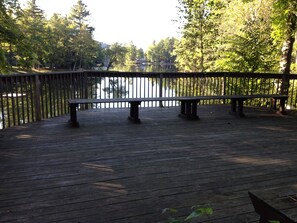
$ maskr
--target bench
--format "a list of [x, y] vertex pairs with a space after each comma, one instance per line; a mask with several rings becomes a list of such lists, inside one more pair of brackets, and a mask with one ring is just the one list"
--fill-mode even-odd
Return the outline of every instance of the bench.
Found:
[[255, 210], [260, 216], [260, 218], [259, 223], [268, 223], [272, 222], [287, 223], [295, 223], [297, 222], [286, 215], [286, 214], [279, 210], [273, 207], [266, 202], [255, 194], [251, 192], [248, 192], [249, 195]]
[[243, 108], [243, 102], [249, 99], [260, 98], [271, 98], [273, 103], [273, 109], [277, 110], [277, 103], [279, 99], [280, 103], [279, 113], [285, 114], [285, 103], [288, 97], [289, 96], [284, 95], [270, 94], [260, 95], [239, 95], [207, 96], [183, 97], [169, 97], [147, 98], [123, 98], [101, 99], [70, 99], [68, 100], [70, 111], [70, 122], [71, 126], [76, 127], [80, 126], [77, 120], [77, 109], [79, 104], [87, 104], [110, 103], [119, 103], [128, 102], [130, 105], [130, 113], [129, 120], [135, 123], [140, 123], [139, 114], [139, 107], [141, 102], [164, 101], [180, 101], [180, 112], [179, 116], [183, 118], [191, 120], [200, 118], [197, 114], [197, 104], [202, 100], [231, 100], [231, 114], [234, 114], [240, 117], [244, 117]]

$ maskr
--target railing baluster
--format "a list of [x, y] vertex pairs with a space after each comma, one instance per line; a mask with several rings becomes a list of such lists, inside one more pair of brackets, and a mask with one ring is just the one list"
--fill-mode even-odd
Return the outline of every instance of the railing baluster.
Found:
[[[278, 74], [229, 73], [152, 73], [108, 72], [85, 71], [87, 72], [71, 72], [59, 73], [11, 75], [4, 76], [0, 74], [0, 96], [1, 128], [4, 128], [56, 116], [65, 114], [69, 111], [67, 99], [72, 98], [97, 98], [122, 97], [169, 97], [176, 96], [209, 95], [248, 94], [253, 94], [266, 93], [275, 94], [280, 93], [280, 86], [282, 82], [282, 75]], [[289, 75], [290, 80], [288, 105], [292, 107], [296, 107], [297, 94], [296, 85], [297, 75]], [[101, 107], [129, 107], [128, 103], [111, 104], [104, 105]], [[142, 106], [150, 106], [156, 107], [163, 104], [159, 101], [155, 102], [142, 103]], [[169, 102], [165, 101], [163, 105], [170, 106], [176, 106], [179, 102]], [[210, 104], [222, 103], [218, 100], [204, 101], [203, 103]], [[260, 100], [249, 100], [249, 104], [255, 105]], [[39, 76], [40, 84], [36, 81]]]
[[0, 95], [1, 109], [1, 113], [0, 128], [1, 126], [0, 130], [1, 128], [5, 128], [6, 126], [5, 112], [4, 103], [5, 105], [4, 101], [4, 97], [3, 94], [5, 94], [4, 86], [5, 84], [4, 85], [4, 80], [0, 80]]
[[35, 106], [35, 115], [36, 121], [40, 121], [41, 119], [41, 107], [40, 100], [41, 96], [40, 89], [40, 84], [39, 75], [35, 75], [35, 83], [34, 90], [35, 88], [34, 94], [35, 98], [34, 102]]
[[21, 106], [22, 124], [26, 123], [25, 113], [24, 98], [24, 93], [23, 89], [25, 81], [24, 82], [25, 78], [26, 77], [20, 77], [20, 86], [21, 102]]

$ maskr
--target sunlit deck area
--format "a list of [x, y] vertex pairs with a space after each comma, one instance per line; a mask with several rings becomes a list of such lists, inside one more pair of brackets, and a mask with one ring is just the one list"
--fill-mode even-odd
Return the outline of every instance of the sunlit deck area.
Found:
[[[141, 125], [130, 123], [127, 118], [130, 109], [105, 109], [78, 111], [80, 128], [71, 128], [67, 125], [68, 115], [50, 119], [35, 123], [0, 130], [0, 222], [34, 222], [38, 223], [61, 222], [92, 223], [149, 223], [164, 222], [169, 217], [185, 216], [191, 212], [191, 207], [197, 205], [214, 208], [210, 218], [206, 217], [197, 218], [196, 222], [228, 223], [245, 222], [258, 222], [259, 216], [255, 213], [248, 196], [248, 191], [297, 185], [297, 116], [292, 112], [286, 116], [279, 116], [267, 110], [249, 108], [245, 110], [247, 118], [238, 118], [228, 114], [229, 106], [218, 105], [210, 106], [198, 106], [200, 120], [190, 121], [178, 118], [179, 108], [140, 108]], [[180, 211], [175, 214], [161, 215], [163, 208], [175, 208]]]

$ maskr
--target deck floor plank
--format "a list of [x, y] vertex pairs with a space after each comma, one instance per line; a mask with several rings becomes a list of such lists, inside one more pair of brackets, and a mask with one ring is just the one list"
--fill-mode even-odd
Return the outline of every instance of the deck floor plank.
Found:
[[140, 108], [141, 124], [137, 125], [127, 122], [128, 109], [102, 109], [77, 112], [81, 128], [70, 128], [67, 124], [68, 116], [59, 117], [27, 125], [0, 130], [0, 222], [100, 222], [105, 223], [164, 222], [167, 217], [160, 214], [163, 208], [174, 207], [180, 210], [177, 216], [185, 216], [193, 205], [210, 205], [214, 210], [214, 214], [209, 218], [201, 218], [198, 222], [228, 223], [233, 222], [254, 222], [258, 219], [246, 191], [264, 188], [275, 188], [290, 185], [297, 185], [297, 152], [296, 148], [297, 116], [293, 113], [286, 116], [280, 116], [264, 109], [246, 109], [247, 117], [242, 119], [228, 115], [228, 106], [198, 106], [199, 121], [189, 121], [177, 118], [178, 108]]

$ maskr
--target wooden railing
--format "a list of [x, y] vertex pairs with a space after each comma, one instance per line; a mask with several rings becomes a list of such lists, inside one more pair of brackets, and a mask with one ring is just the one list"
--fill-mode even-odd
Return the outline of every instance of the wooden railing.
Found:
[[[186, 96], [207, 95], [257, 94], [280, 94], [283, 77], [281, 74], [253, 73], [144, 73], [122, 72], [108, 72], [86, 71], [84, 72], [73, 72], [55, 73], [12, 75], [0, 75], [0, 129], [23, 124], [66, 114], [69, 112], [68, 107], [67, 100], [71, 98], [104, 98], [127, 97], [132, 98]], [[292, 75], [287, 76], [290, 84], [288, 89], [289, 99], [286, 107], [295, 109], [297, 106], [297, 84], [296, 86], [297, 75]], [[158, 102], [143, 103], [142, 106], [148, 107], [167, 106], [176, 106], [179, 102], [165, 102], [160, 103]], [[261, 100], [248, 101], [249, 105], [258, 106], [269, 106], [269, 101]], [[129, 107], [126, 103], [111, 104], [93, 105], [97, 107]], [[211, 100], [202, 103], [214, 104], [228, 103], [228, 101]], [[88, 107], [81, 107], [82, 110]]]

